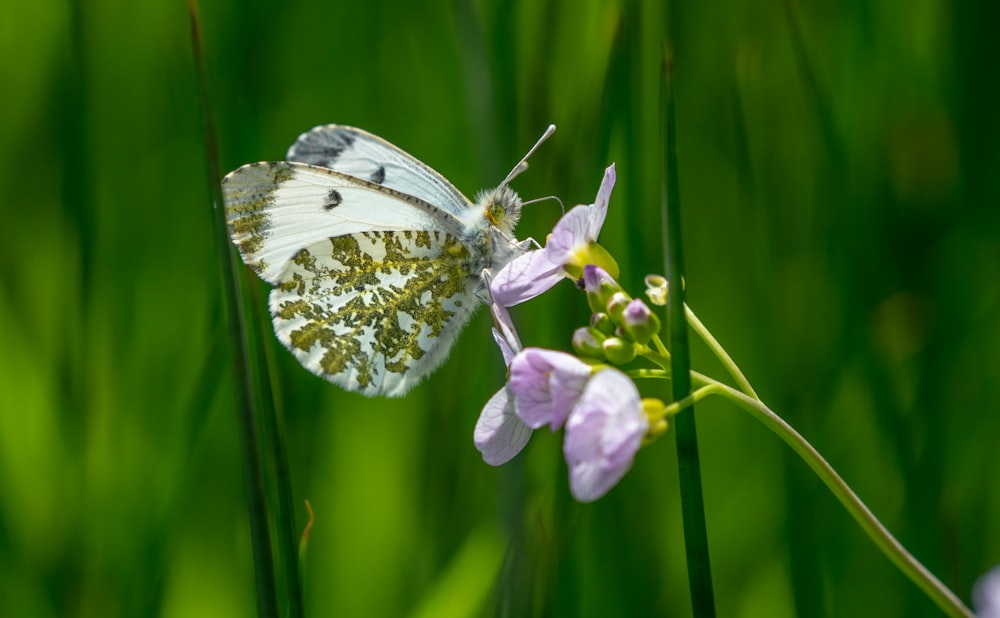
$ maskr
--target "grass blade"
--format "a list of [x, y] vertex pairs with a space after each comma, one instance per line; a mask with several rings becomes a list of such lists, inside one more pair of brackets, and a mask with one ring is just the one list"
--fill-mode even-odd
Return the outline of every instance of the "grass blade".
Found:
[[[684, 270], [681, 234], [675, 116], [673, 86], [673, 67], [671, 54], [665, 50], [662, 70], [661, 121], [665, 128], [664, 166], [662, 196], [664, 231], [664, 245], [667, 251], [666, 268], [670, 282], [667, 307], [670, 343], [673, 400], [678, 401], [691, 395], [690, 357], [688, 345], [684, 292]], [[693, 613], [700, 618], [715, 617], [715, 608], [703, 498], [694, 411], [691, 405], [675, 417], [677, 450], [684, 535]]]
[[258, 616], [262, 618], [278, 616], [273, 560], [263, 479], [261, 467], [246, 336], [246, 319], [239, 299], [236, 276], [238, 265], [230, 248], [224, 217], [221, 179], [215, 130], [209, 103], [207, 82], [197, 10], [195, 0], [187, 0], [191, 19], [193, 52], [201, 112], [209, 190], [213, 211], [213, 229], [222, 269], [224, 303], [231, 313], [229, 321], [229, 339], [232, 347], [233, 371], [236, 386], [234, 390], [237, 409], [243, 471], [253, 553]]

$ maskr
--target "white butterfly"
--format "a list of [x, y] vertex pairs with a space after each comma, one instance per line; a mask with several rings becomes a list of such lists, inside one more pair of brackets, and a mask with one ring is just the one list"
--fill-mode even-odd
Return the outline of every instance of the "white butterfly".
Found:
[[456, 337], [480, 302], [489, 300], [487, 278], [526, 250], [532, 241], [518, 242], [513, 235], [523, 202], [507, 184], [527, 166], [526, 159], [556, 129], [552, 125], [497, 188], [480, 192], [474, 204], [440, 174], [390, 143], [360, 129], [339, 125], [324, 125], [302, 134], [288, 150], [287, 161], [245, 164], [222, 179], [229, 232], [245, 263], [274, 287], [269, 298], [276, 336], [308, 370], [342, 387], [368, 395], [402, 396], [444, 361]]

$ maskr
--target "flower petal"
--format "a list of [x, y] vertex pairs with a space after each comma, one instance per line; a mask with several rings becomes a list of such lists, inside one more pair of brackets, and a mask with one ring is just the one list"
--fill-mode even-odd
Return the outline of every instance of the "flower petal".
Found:
[[547, 424], [554, 431], [563, 425], [570, 411], [582, 393], [591, 374], [591, 367], [570, 354], [537, 348], [528, 348], [515, 357], [510, 366], [510, 388], [516, 402], [517, 415], [529, 426], [536, 429]]
[[495, 326], [492, 330], [494, 338], [504, 358], [505, 366], [509, 367], [514, 356], [522, 350], [521, 344], [509, 314], [505, 307], [494, 303], [490, 307], [494, 320]]
[[556, 224], [548, 238], [544, 250], [550, 261], [561, 265], [568, 261], [578, 246], [585, 245], [596, 237], [591, 238], [588, 231], [592, 228], [593, 206], [587, 205], [579, 205], [574, 207], [563, 216]]
[[510, 307], [540, 295], [552, 287], [564, 277], [561, 265], [552, 262], [546, 254], [545, 250], [535, 250], [523, 254], [512, 260], [497, 273], [490, 285], [490, 290], [494, 303], [506, 307]]
[[590, 240], [596, 240], [606, 218], [609, 200], [616, 181], [616, 174], [615, 165], [611, 164], [606, 170], [594, 202], [588, 229], [588, 236]]
[[481, 453], [485, 462], [494, 466], [502, 465], [518, 454], [528, 442], [532, 431], [516, 414], [513, 399], [508, 391], [509, 387], [505, 386], [490, 398], [484, 407], [474, 429], [474, 444]]
[[996, 566], [978, 579], [973, 589], [973, 604], [976, 611], [976, 616], [980, 618], [1000, 618], [1000, 566]]
[[621, 479], [631, 466], [647, 429], [648, 421], [642, 411], [639, 393], [631, 379], [618, 370], [608, 369], [598, 373], [591, 379], [566, 423], [566, 435], [564, 443], [564, 453], [569, 467], [570, 487], [575, 498], [582, 502], [591, 502], [603, 496]]

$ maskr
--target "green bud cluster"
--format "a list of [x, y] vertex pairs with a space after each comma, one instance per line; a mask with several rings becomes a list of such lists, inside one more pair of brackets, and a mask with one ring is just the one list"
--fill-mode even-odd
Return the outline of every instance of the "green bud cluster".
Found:
[[641, 350], [661, 328], [660, 320], [642, 300], [631, 298], [609, 274], [598, 267], [585, 273], [582, 281], [589, 307], [593, 312], [589, 326], [579, 328], [574, 332], [572, 344], [575, 351], [582, 356], [605, 361], [615, 365], [625, 364], [634, 360]]

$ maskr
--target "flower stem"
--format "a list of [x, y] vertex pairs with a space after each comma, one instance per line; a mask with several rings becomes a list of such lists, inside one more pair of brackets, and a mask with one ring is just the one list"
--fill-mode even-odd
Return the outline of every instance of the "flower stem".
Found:
[[[749, 412], [791, 447], [817, 475], [885, 555], [912, 581], [949, 616], [960, 617], [973, 617], [972, 613], [953, 592], [949, 589], [900, 544], [824, 458], [793, 428], [756, 397], [739, 391], [698, 372], [692, 372], [693, 381], [700, 386], [691, 394], [668, 405], [665, 410], [665, 416], [674, 416], [710, 395], [721, 395]], [[651, 369], [640, 369], [628, 373], [634, 377], [669, 379], [669, 373], [663, 370]]]
[[688, 322], [694, 332], [707, 344], [739, 386], [740, 390], [751, 397], [759, 399], [757, 394], [745, 376], [731, 357], [689, 307], [685, 304], [685, 309]]
[[674, 402], [679, 407], [690, 404], [712, 394], [719, 394], [729, 399], [747, 411], [789, 445], [819, 477], [884, 554], [948, 616], [972, 618], [973, 614], [960, 599], [899, 543], [832, 467], [797, 431], [758, 399], [696, 372], [691, 372], [695, 382], [704, 385], [686, 400]]

